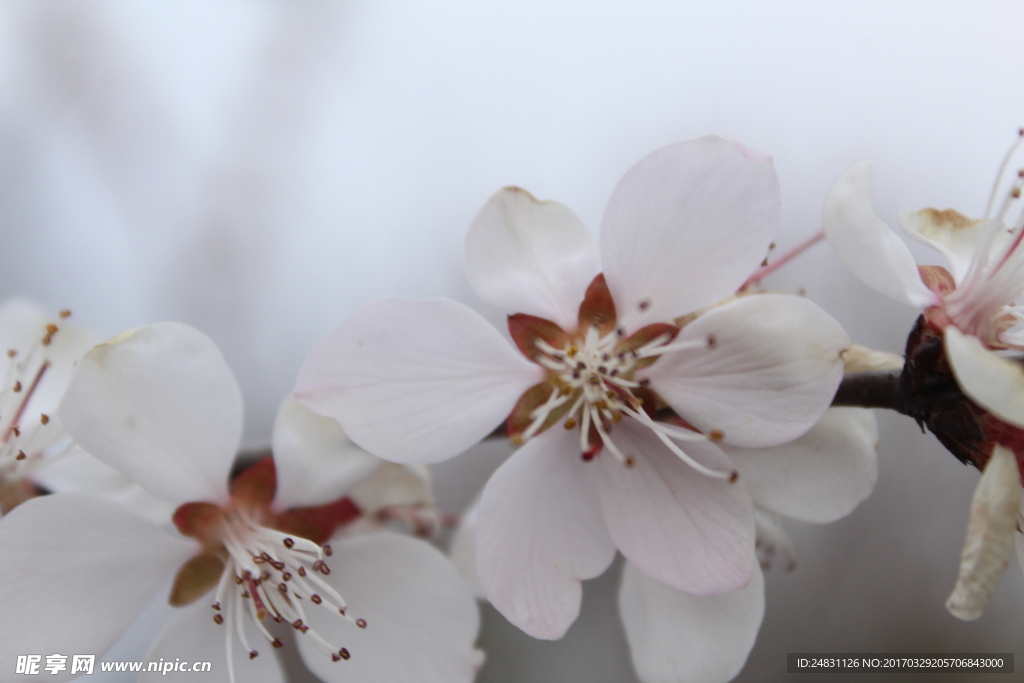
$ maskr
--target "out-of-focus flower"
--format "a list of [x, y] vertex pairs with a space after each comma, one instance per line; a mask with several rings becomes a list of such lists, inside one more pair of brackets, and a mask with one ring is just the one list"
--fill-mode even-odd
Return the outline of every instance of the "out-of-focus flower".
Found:
[[[7, 616], [0, 628], [6, 669], [17, 652], [103, 652], [158, 591], [170, 585], [170, 603], [183, 608], [160, 634], [148, 659], [213, 661], [210, 680], [284, 681], [274, 650], [282, 645], [283, 628], [291, 626], [306, 664], [324, 680], [470, 681], [481, 659], [473, 647], [478, 625], [477, 610], [462, 580], [440, 553], [422, 541], [387, 532], [349, 536], [336, 533], [367, 512], [351, 496], [379, 464], [347, 441], [334, 422], [313, 415], [291, 400], [283, 404], [275, 429], [275, 459], [262, 459], [228, 482], [242, 428], [242, 397], [229, 369], [211, 340], [186, 325], [166, 323], [130, 331], [87, 353], [76, 370], [58, 413], [77, 443], [176, 508], [172, 521], [184, 537], [174, 535], [108, 502], [75, 494], [57, 494], [29, 500], [0, 521], [0, 543], [6, 559], [0, 571], [0, 597]], [[370, 484], [360, 490], [367, 500], [387, 498]]]
[[[755, 566], [750, 583], [738, 590], [715, 595], [697, 595], [680, 591], [651, 578], [627, 561], [623, 573], [618, 603], [636, 672], [644, 683], [726, 682], [739, 673], [754, 643], [764, 613], [764, 582], [761, 570], [768, 570], [773, 561], [780, 558], [787, 570], [795, 567], [792, 548], [780, 522], [780, 515], [815, 523], [832, 522], [848, 514], [872, 491], [877, 475], [877, 427], [872, 411], [852, 408], [831, 408], [811, 430], [793, 442], [766, 449], [724, 448], [738, 468], [754, 500], [757, 529], [757, 553], [760, 567]], [[468, 508], [453, 539], [452, 558], [459, 570], [483, 597], [477, 578], [475, 547], [477, 540], [477, 505]]]
[[[774, 446], [802, 435], [824, 412], [843, 374], [841, 354], [850, 342], [838, 324], [815, 305], [798, 297], [771, 294], [741, 297], [710, 310], [681, 328], [679, 319], [734, 294], [761, 262], [775, 233], [779, 209], [778, 185], [771, 160], [726, 139], [708, 137], [659, 149], [630, 168], [613, 193], [602, 221], [600, 251], [603, 272], [595, 277], [599, 252], [590, 233], [570, 209], [513, 187], [499, 191], [476, 216], [465, 241], [469, 280], [480, 297], [513, 312], [508, 325], [519, 354], [474, 311], [448, 300], [384, 300], [359, 311], [313, 351], [300, 374], [296, 396], [314, 411], [337, 419], [356, 443], [383, 458], [400, 462], [434, 462], [454, 456], [480, 440], [505, 418], [511, 440], [525, 445], [494, 473], [481, 496], [477, 545], [479, 578], [489, 599], [509, 620], [536, 638], [560, 638], [579, 613], [582, 580], [602, 574], [618, 549], [647, 575], [674, 588], [696, 594], [727, 593], [748, 584], [754, 564], [754, 528], [750, 498], [718, 443], [744, 447]], [[657, 418], [666, 406], [682, 417], [674, 425]]]

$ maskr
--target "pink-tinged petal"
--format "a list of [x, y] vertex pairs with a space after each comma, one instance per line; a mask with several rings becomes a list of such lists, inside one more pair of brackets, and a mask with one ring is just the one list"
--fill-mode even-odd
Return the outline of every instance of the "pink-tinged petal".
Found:
[[552, 320], [568, 331], [575, 327], [577, 311], [584, 292], [596, 272], [597, 251], [592, 234], [572, 210], [554, 201], [540, 201], [521, 188], [507, 187], [496, 192], [477, 215], [469, 229], [465, 243], [467, 270], [470, 283], [480, 298], [511, 313], [524, 313]]
[[947, 357], [960, 387], [968, 396], [1002, 420], [1015, 426], [1024, 428], [1024, 368], [1018, 363], [999, 356], [987, 349], [976, 337], [965, 335], [952, 325], [945, 327], [944, 339]]
[[814, 425], [827, 409], [843, 376], [843, 352], [851, 343], [841, 326], [818, 306], [802, 297], [786, 295], [765, 294], [743, 297], [709, 311], [684, 327], [676, 341], [707, 339], [707, 345], [667, 354], [640, 374], [651, 379], [651, 386], [685, 419], [706, 433], [722, 432], [725, 443], [743, 447], [768, 447], [794, 440]]
[[330, 576], [322, 577], [346, 599], [349, 615], [366, 620], [366, 629], [361, 629], [323, 609], [306, 608], [307, 623], [330, 643], [338, 643], [349, 651], [351, 659], [334, 662], [301, 634], [295, 634], [304, 663], [324, 681], [386, 681], [390, 683], [470, 683], [482, 663], [483, 653], [473, 648], [479, 627], [478, 608], [465, 583], [448, 560], [437, 550], [423, 541], [384, 532], [334, 541]]
[[14, 672], [17, 654], [88, 653], [103, 654], [161, 589], [166, 590], [177, 569], [199, 549], [195, 543], [172, 536], [156, 526], [109, 503], [76, 494], [58, 494], [31, 499], [0, 520], [0, 544], [5, 559], [0, 564], [0, 603], [5, 617], [0, 622], [0, 672]]
[[631, 331], [649, 323], [666, 321], [707, 306], [734, 293], [761, 263], [776, 232], [780, 211], [779, 186], [771, 158], [754, 155], [724, 138], [710, 136], [661, 148], [639, 161], [624, 176], [612, 194], [601, 225], [600, 250], [603, 270], [616, 304], [621, 322]]
[[1022, 490], [1017, 462], [1011, 450], [997, 445], [986, 465], [972, 499], [969, 523], [962, 553], [957, 583], [946, 603], [948, 611], [961, 620], [974, 620], [981, 616], [1009, 563], [1014, 550], [1018, 514], [1022, 501]]
[[385, 299], [360, 310], [314, 348], [299, 375], [295, 398], [315, 412], [336, 419], [353, 441], [374, 455], [397, 462], [424, 463], [442, 461], [462, 452], [487, 435], [506, 418], [523, 392], [544, 378], [541, 367], [526, 360], [483, 318], [464, 305], [446, 299]]
[[33, 482], [52, 492], [61, 493], [78, 493], [107, 500], [122, 506], [131, 512], [160, 525], [165, 524], [170, 520], [176, 505], [157, 498], [113, 468], [98, 460], [79, 448], [75, 448], [70, 454], [61, 457], [32, 476]]
[[[144, 661], [168, 664], [167, 670], [142, 672], [137, 679], [139, 683], [154, 683], [158, 681], [194, 681], [198, 683], [230, 683], [227, 661], [227, 637], [232, 639], [232, 658], [235, 681], [249, 683], [285, 683], [286, 678], [275, 649], [255, 627], [247, 609], [243, 622], [248, 642], [259, 654], [252, 659], [239, 641], [234, 623], [230, 629], [224, 624], [219, 625], [213, 622], [214, 611], [211, 607], [212, 597], [208, 600], [202, 599], [187, 607], [178, 609], [157, 638]], [[210, 672], [174, 671], [171, 667], [180, 662], [190, 667], [197, 663], [210, 662]]]
[[878, 438], [877, 424], [872, 411], [858, 408], [831, 408], [811, 430], [794, 441], [770, 448], [748, 449], [722, 445], [723, 449], [740, 471], [741, 478], [758, 506], [787, 517], [815, 523], [828, 523], [846, 516], [871, 493], [877, 478], [878, 462], [876, 449]]
[[582, 594], [581, 581], [600, 575], [613, 560], [615, 552], [595, 490], [587, 477], [586, 468], [594, 466], [581, 460], [578, 432], [557, 428], [535, 437], [511, 456], [492, 476], [483, 491], [477, 513], [476, 534], [478, 577], [488, 599], [512, 623], [533, 637], [552, 640], [561, 638], [578, 615]]
[[764, 580], [760, 568], [754, 566], [750, 582], [744, 588], [717, 595], [695, 595], [677, 590], [653, 580], [627, 562], [624, 569], [619, 595], [619, 606], [635, 670], [642, 683], [724, 683], [739, 674], [754, 643], [764, 615]]
[[380, 460], [359, 448], [346, 437], [339, 424], [333, 419], [317, 415], [290, 396], [282, 402], [277, 414], [272, 439], [272, 450], [277, 476], [277, 488], [274, 503], [278, 509], [323, 505], [341, 498], [382, 464]]
[[143, 327], [123, 334], [93, 349], [80, 360], [58, 412], [70, 436], [93, 456], [115, 468], [159, 498], [174, 503], [205, 500], [216, 501], [227, 498], [226, 481], [240, 441], [243, 417], [241, 392], [220, 351], [209, 338], [185, 324], [169, 322]]
[[[955, 280], [960, 282], [967, 271], [979, 242], [989, 230], [996, 230], [997, 245], [1013, 237], [1002, 227], [1001, 221], [994, 220], [985, 225], [980, 219], [971, 219], [952, 209], [938, 210], [930, 207], [919, 211], [902, 210], [899, 215], [899, 222], [904, 231], [913, 238], [936, 249], [946, 257]], [[996, 246], [995, 253], [1001, 252]]]
[[[618, 448], [636, 460], [634, 467], [626, 467], [608, 453], [602, 453], [591, 466], [591, 476], [597, 480], [602, 506], [612, 538], [623, 555], [647, 575], [680, 590], [702, 594], [729, 592], [748, 584], [754, 562], [754, 523], [751, 499], [741, 480], [733, 483], [701, 474], [677, 457], [648, 429], [632, 421], [624, 421], [614, 427], [611, 437]], [[727, 473], [734, 469], [727, 456], [711, 442], [687, 442], [680, 447], [691, 457], [708, 467]]]
[[936, 296], [921, 282], [914, 259], [906, 245], [885, 222], [875, 214], [873, 206], [872, 173], [870, 162], [866, 160], [856, 164], [842, 174], [829, 191], [824, 205], [823, 220], [824, 231], [840, 260], [863, 282], [874, 289], [894, 299], [919, 307], [924, 307], [937, 302]]

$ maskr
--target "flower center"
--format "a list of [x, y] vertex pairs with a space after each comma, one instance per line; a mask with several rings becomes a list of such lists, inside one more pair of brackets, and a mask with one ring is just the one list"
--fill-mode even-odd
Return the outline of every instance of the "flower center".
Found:
[[672, 323], [655, 323], [642, 328], [631, 335], [616, 325], [615, 307], [602, 275], [598, 275], [592, 283], [580, 308], [579, 327], [571, 336], [553, 322], [524, 314], [509, 316], [509, 329], [516, 344], [526, 356], [548, 370], [548, 379], [523, 394], [508, 420], [508, 437], [519, 444], [560, 422], [566, 430], [580, 427], [580, 447], [583, 460], [592, 460], [605, 448], [624, 466], [633, 467], [637, 460], [616, 445], [611, 436], [614, 426], [625, 416], [635, 419], [653, 432], [675, 454], [703, 474], [717, 478], [735, 480], [736, 473], [711, 469], [694, 460], [673, 442], [719, 440], [722, 434], [704, 435], [679, 420], [681, 427], [654, 420], [662, 401], [649, 386], [649, 379], [636, 377], [636, 372], [652, 365], [664, 354], [690, 349], [714, 347], [714, 339], [704, 338], [675, 341], [680, 329]]

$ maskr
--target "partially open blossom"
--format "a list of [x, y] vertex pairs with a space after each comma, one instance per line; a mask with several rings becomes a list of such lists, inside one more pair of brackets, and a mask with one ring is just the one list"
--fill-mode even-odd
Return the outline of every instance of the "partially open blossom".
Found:
[[902, 388], [915, 401], [917, 415], [958, 458], [983, 470], [973, 501], [958, 581], [946, 607], [962, 620], [979, 617], [1011, 556], [1018, 515], [1024, 457], [1024, 365], [999, 353], [1006, 350], [1024, 350], [1024, 316], [1017, 302], [1024, 293], [1024, 211], [1019, 210], [1024, 171], [1008, 173], [1011, 161], [1024, 139], [1023, 135], [1006, 154], [982, 219], [972, 219], [951, 208], [900, 212], [900, 225], [911, 236], [944, 254], [950, 267], [916, 265], [907, 247], [872, 209], [871, 167], [866, 160], [852, 167], [837, 180], [826, 199], [823, 218], [825, 231], [841, 260], [865, 283], [894, 298], [924, 309], [907, 340], [906, 363], [900, 379]]
[[[628, 171], [612, 194], [602, 222], [600, 247], [571, 209], [512, 187], [498, 191], [477, 215], [466, 238], [469, 281], [482, 298], [511, 312], [508, 322], [514, 348], [476, 313], [453, 301], [388, 299], [357, 312], [313, 351], [300, 374], [296, 396], [316, 412], [337, 419], [356, 443], [378, 456], [399, 462], [435, 462], [463, 452], [504, 421], [513, 444], [524, 444], [491, 478], [480, 499], [477, 555], [480, 580], [491, 602], [516, 625], [537, 638], [559, 638], [578, 615], [582, 580], [602, 573], [618, 550], [647, 575], [677, 589], [699, 594], [730, 592], [749, 583], [754, 562], [754, 529], [750, 497], [719, 444], [753, 448], [777, 445], [801, 436], [824, 412], [842, 376], [842, 352], [850, 343], [839, 325], [811, 302], [791, 295], [744, 296], [707, 311], [691, 322], [687, 316], [734, 294], [764, 258], [778, 223], [778, 186], [771, 160], [726, 139], [708, 137], [656, 150]], [[665, 423], [659, 411], [672, 408], [676, 423]]]
[[307, 665], [324, 680], [470, 681], [481, 659], [473, 647], [479, 618], [465, 585], [442, 555], [422, 541], [387, 532], [353, 535], [344, 533], [367, 511], [349, 494], [361, 489], [364, 500], [386, 500], [386, 494], [366, 488], [379, 463], [347, 441], [335, 422], [317, 417], [292, 401], [285, 401], [275, 426], [275, 459], [265, 458], [229, 480], [242, 429], [242, 400], [233, 376], [211, 340], [182, 324], [164, 323], [128, 332], [89, 352], [78, 365], [60, 408], [60, 417], [78, 444], [173, 506], [176, 535], [109, 502], [76, 494], [56, 494], [29, 500], [0, 521], [0, 543], [6, 558], [0, 570], [0, 599], [7, 615], [0, 626], [4, 670], [13, 671], [16, 652], [103, 652], [152, 598], [166, 590], [171, 604], [182, 608], [159, 636], [148, 658], [171, 660], [214, 652], [209, 681], [284, 681], [275, 653], [291, 630]]

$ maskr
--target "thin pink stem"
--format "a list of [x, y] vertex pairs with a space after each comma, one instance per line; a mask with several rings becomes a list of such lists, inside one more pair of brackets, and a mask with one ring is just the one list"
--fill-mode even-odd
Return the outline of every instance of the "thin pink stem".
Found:
[[764, 278], [790, 261], [794, 258], [825, 238], [825, 232], [821, 230], [783, 255], [773, 262], [760, 268], [749, 277], [739, 289], [739, 291], [743, 291], [757, 284]]

